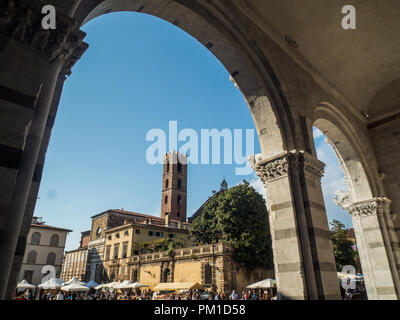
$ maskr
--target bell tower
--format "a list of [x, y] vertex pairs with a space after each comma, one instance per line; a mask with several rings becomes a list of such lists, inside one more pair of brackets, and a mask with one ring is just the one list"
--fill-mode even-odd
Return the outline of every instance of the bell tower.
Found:
[[174, 151], [165, 154], [163, 170], [162, 192], [161, 217], [165, 219], [168, 214], [170, 220], [176, 220], [186, 222], [187, 212], [187, 157]]

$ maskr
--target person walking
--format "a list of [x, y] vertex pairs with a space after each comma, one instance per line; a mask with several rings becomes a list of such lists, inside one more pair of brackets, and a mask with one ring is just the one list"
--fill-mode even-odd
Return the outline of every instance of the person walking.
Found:
[[353, 296], [349, 289], [346, 289], [345, 291], [345, 295], [344, 300], [352, 300]]
[[62, 292], [60, 291], [59, 291], [56, 297], [56, 300], [64, 300], [64, 296]]
[[238, 298], [238, 294], [234, 291], [236, 290], [233, 290], [231, 296], [231, 300], [237, 300]]

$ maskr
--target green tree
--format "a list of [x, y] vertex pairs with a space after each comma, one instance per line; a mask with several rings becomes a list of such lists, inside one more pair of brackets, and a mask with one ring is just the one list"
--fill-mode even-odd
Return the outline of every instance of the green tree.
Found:
[[220, 192], [212, 196], [205, 205], [201, 216], [194, 220], [191, 227], [191, 233], [195, 240], [199, 244], [209, 244], [217, 242], [223, 242], [230, 243], [234, 249], [234, 260], [250, 269], [258, 267], [265, 267], [272, 268], [273, 263], [271, 241], [268, 214], [264, 198], [252, 187], [245, 180], [244, 182], [224, 192]]
[[353, 243], [345, 237], [347, 236], [348, 229], [346, 229], [344, 224], [337, 220], [333, 220], [330, 224], [331, 224], [331, 237], [334, 253], [337, 269], [338, 271], [342, 271], [343, 266], [347, 265], [351, 265], [358, 268], [359, 264], [358, 259], [358, 252], [352, 249]]

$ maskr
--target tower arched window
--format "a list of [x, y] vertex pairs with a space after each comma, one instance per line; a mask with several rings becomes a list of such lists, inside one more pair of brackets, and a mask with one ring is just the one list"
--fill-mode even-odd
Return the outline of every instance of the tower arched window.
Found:
[[59, 243], [59, 236], [57, 234], [53, 234], [55, 235], [52, 235], [50, 242], [50, 246], [53, 247], [58, 247]]
[[170, 170], [170, 166], [168, 161], [166, 164], [166, 172], [169, 172]]
[[169, 186], [169, 181], [170, 180], [166, 179], [165, 184], [165, 188], [168, 188]]
[[177, 204], [180, 205], [182, 204], [182, 199], [180, 195], [177, 197]]
[[40, 244], [41, 234], [38, 232], [34, 232], [32, 235], [31, 240], [31, 244], [38, 245]]
[[178, 179], [178, 189], [181, 189], [181, 179]]
[[37, 256], [37, 252], [35, 251], [30, 251], [28, 254], [27, 259], [27, 263], [30, 264], [35, 264], [36, 262]]
[[178, 162], [178, 172], [182, 172], [182, 164]]
[[56, 254], [52, 252], [47, 255], [46, 264], [49, 265], [55, 265], [56, 255]]
[[168, 195], [166, 195], [164, 199], [164, 203], [167, 204], [168, 202]]

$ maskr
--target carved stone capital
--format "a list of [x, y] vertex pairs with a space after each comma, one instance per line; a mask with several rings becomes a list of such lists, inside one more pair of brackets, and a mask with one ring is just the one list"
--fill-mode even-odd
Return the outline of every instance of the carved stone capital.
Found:
[[383, 215], [390, 215], [390, 207], [391, 201], [387, 198], [383, 197], [379, 197], [375, 198], [350, 204], [346, 209], [351, 215], [356, 216], [366, 216], [382, 214]]
[[325, 164], [314, 157], [302, 151], [300, 152], [294, 150], [294, 151], [287, 152], [270, 159], [262, 159], [262, 155], [260, 154], [249, 157], [249, 166], [255, 170], [257, 174], [264, 183], [270, 182], [271, 181], [288, 175], [290, 167], [290, 172], [300, 172], [300, 168], [307, 174], [315, 176], [319, 178], [323, 176]]
[[289, 167], [289, 162], [288, 153], [283, 154], [268, 160], [262, 160], [260, 155], [253, 156], [249, 158], [249, 165], [254, 169], [256, 173], [260, 178], [263, 183], [267, 183], [272, 180], [280, 178], [288, 175]]
[[10, 38], [25, 45], [29, 46], [33, 49], [48, 55], [51, 61], [62, 55], [66, 60], [81, 43], [86, 34], [79, 30], [76, 21], [69, 17], [57, 12], [57, 24], [56, 29], [50, 29], [46, 30], [42, 28], [42, 23], [43, 15], [41, 12], [42, 8], [46, 3], [39, 0], [35, 1], [23, 1], [5, 0], [0, 6], [0, 33], [6, 35]]
[[84, 42], [81, 42], [79, 46], [75, 48], [73, 52], [67, 57], [63, 68], [62, 71], [63, 74], [68, 76], [71, 74], [71, 70], [73, 67], [79, 60], [83, 55], [88, 48], [88, 44]]
[[305, 173], [320, 178], [322, 178], [324, 174], [325, 164], [316, 158], [311, 155], [307, 153], [302, 153], [303, 157], [303, 163], [302, 163], [304, 170]]

